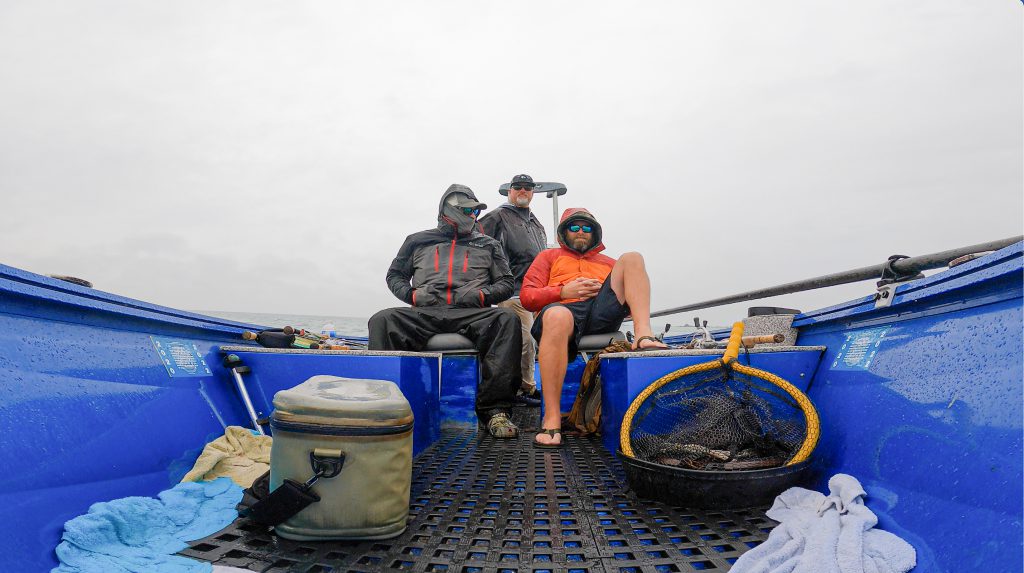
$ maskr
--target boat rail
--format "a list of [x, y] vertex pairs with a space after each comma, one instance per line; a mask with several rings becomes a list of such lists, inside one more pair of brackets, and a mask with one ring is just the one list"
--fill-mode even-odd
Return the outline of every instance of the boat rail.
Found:
[[971, 254], [997, 250], [1019, 242], [1024, 241], [1024, 235], [914, 257], [900, 258], [891, 257], [884, 263], [854, 269], [821, 276], [690, 304], [656, 311], [649, 314], [653, 318], [688, 311], [716, 307], [734, 303], [754, 300], [881, 278], [888, 272], [894, 272], [899, 276], [913, 275], [921, 271], [947, 266], [953, 260]]

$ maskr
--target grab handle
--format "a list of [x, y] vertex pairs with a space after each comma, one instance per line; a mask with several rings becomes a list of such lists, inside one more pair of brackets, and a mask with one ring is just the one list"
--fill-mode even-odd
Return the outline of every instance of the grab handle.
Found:
[[744, 324], [741, 322], [736, 322], [733, 326], [723, 359], [722, 358], [723, 363], [728, 364], [735, 360], [738, 356], [740, 346], [744, 329]]
[[781, 334], [771, 334], [773, 335], [743, 336], [741, 339], [743, 346], [749, 348], [759, 344], [780, 343], [784, 341], [785, 337]]

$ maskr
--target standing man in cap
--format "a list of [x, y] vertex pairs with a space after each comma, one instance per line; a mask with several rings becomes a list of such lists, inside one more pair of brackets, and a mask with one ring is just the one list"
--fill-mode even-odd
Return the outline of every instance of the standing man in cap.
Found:
[[484, 233], [498, 240], [508, 260], [515, 280], [512, 298], [497, 305], [512, 310], [519, 317], [522, 327], [522, 355], [521, 360], [522, 380], [516, 400], [530, 406], [540, 406], [541, 396], [537, 389], [534, 374], [536, 351], [533, 338], [530, 334], [534, 321], [533, 314], [522, 306], [519, 296], [525, 274], [537, 255], [546, 248], [545, 229], [529, 208], [534, 194], [535, 184], [531, 176], [522, 174], [512, 177], [507, 202], [479, 220]]
[[476, 411], [479, 422], [494, 438], [512, 438], [518, 436], [518, 429], [509, 417], [509, 409], [520, 383], [520, 357], [522, 338], [519, 322], [514, 312], [490, 306], [505, 300], [512, 294], [514, 280], [500, 243], [478, 231], [477, 216], [485, 207], [467, 186], [452, 184], [440, 200], [436, 228], [415, 233], [407, 237], [387, 272], [387, 284], [396, 297], [412, 306], [384, 309], [369, 319], [369, 349], [420, 351], [434, 334], [459, 333], [472, 341], [478, 351], [482, 370], [476, 393]]

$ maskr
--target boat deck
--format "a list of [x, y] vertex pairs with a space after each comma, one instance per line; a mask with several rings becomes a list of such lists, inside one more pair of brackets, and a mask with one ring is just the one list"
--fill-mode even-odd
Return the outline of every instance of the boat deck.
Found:
[[[609, 572], [727, 571], [741, 554], [764, 540], [775, 523], [764, 516], [764, 508], [723, 511], [696, 511], [638, 499], [628, 488], [618, 461], [601, 446], [599, 438], [567, 436], [566, 446], [559, 450], [534, 449], [529, 443], [534, 433], [524, 430], [517, 440], [495, 440], [469, 427], [445, 427], [441, 440], [416, 458], [413, 471], [410, 519], [407, 531], [390, 540], [357, 542], [299, 542], [282, 539], [242, 518], [210, 537], [196, 541], [180, 554], [221, 565], [263, 572], [330, 572], [391, 570], [471, 572], [540, 571]], [[535, 409], [516, 408], [514, 416], [521, 427], [536, 427]]]

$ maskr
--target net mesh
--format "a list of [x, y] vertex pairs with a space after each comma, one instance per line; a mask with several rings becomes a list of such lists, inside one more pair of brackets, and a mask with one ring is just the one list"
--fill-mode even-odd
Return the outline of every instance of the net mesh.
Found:
[[711, 471], [750, 470], [782, 466], [798, 452], [807, 432], [806, 421], [799, 404], [783, 390], [766, 380], [722, 368], [686, 375], [667, 383], [645, 399], [633, 417], [630, 438], [635, 457], [647, 461], [669, 466]]

